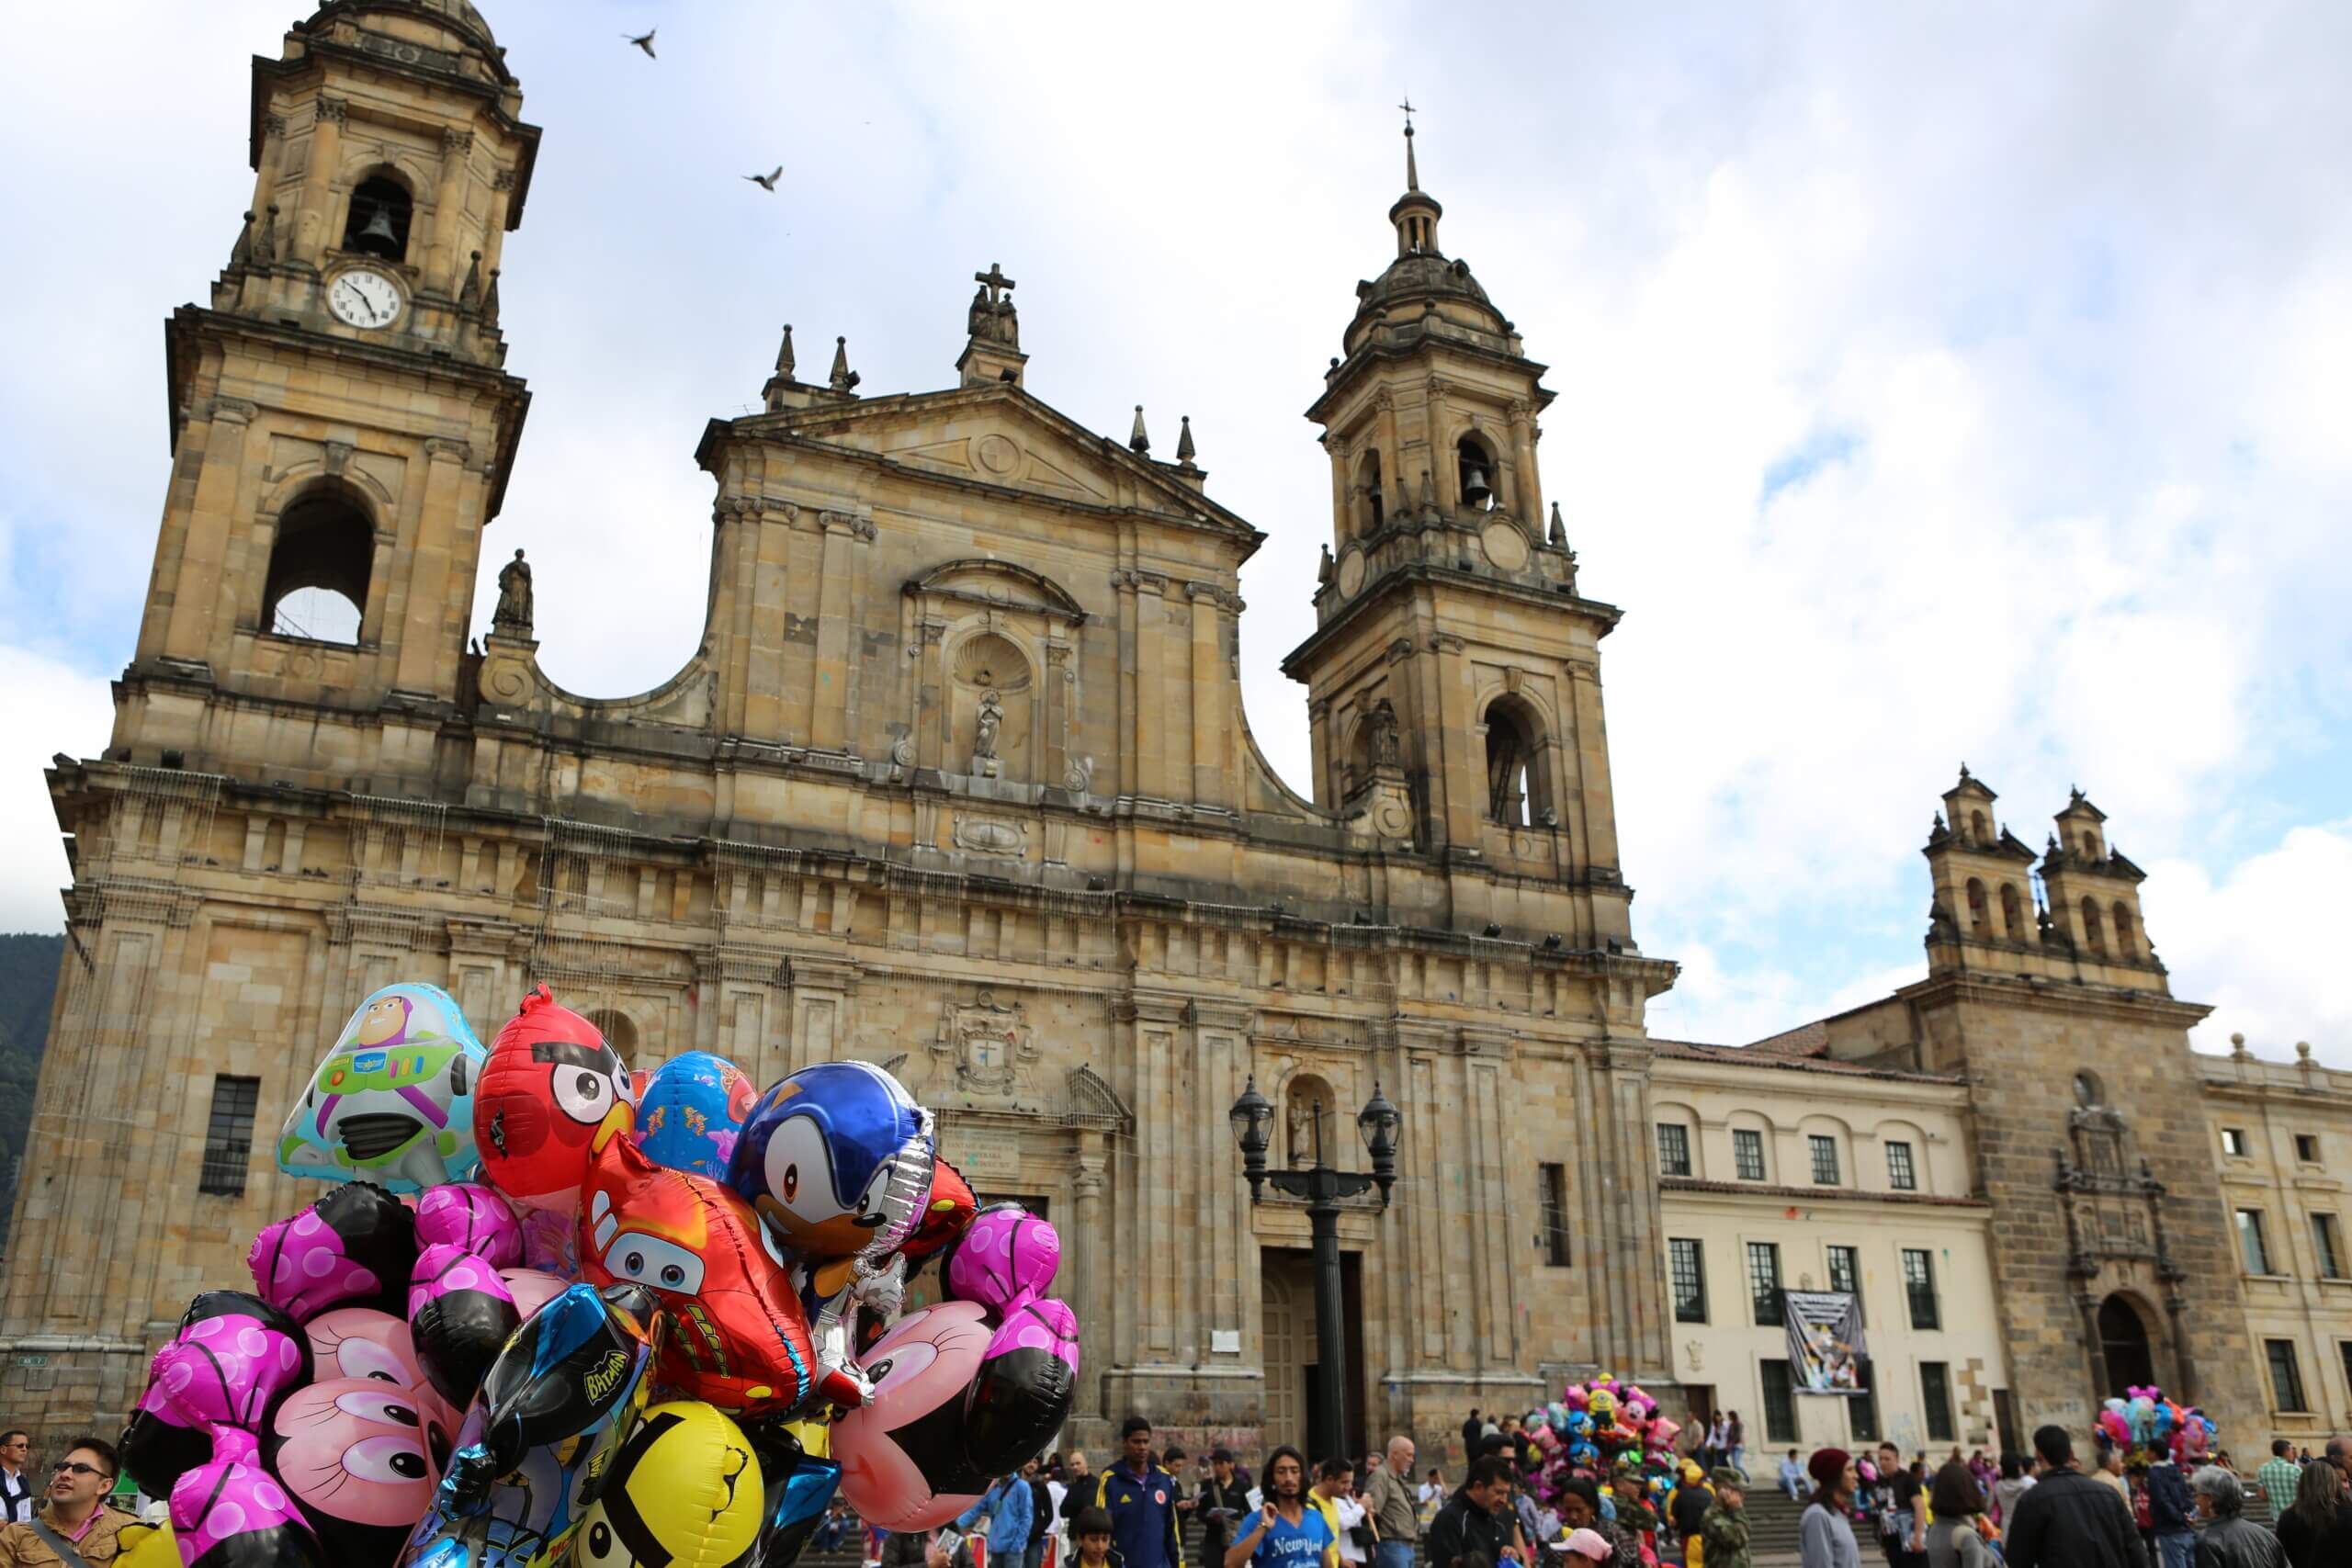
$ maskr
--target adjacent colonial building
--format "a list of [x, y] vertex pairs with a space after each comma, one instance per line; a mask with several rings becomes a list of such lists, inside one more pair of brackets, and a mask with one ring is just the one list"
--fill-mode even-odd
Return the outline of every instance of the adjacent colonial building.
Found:
[[[644, 1066], [693, 1047], [731, 1055], [760, 1080], [843, 1055], [885, 1063], [942, 1115], [943, 1148], [986, 1194], [1022, 1197], [1058, 1224], [1087, 1350], [1073, 1437], [1091, 1441], [1131, 1408], [1200, 1440], [1349, 1442], [1402, 1427], [1442, 1454], [1465, 1409], [1523, 1406], [1596, 1370], [1743, 1410], [1756, 1446], [1891, 1434], [1909, 1447], [2018, 1431], [2151, 1374], [2248, 1432], [2268, 1426], [2253, 1345], [2291, 1343], [2311, 1393], [2341, 1403], [2337, 1239], [2292, 1283], [2240, 1258], [2289, 1258], [2334, 1185], [2287, 1138], [2344, 1098], [2188, 1055], [2189, 1024], [2139, 925], [2135, 869], [2078, 796], [2039, 854], [1996, 825], [1989, 789], [1962, 773], [1926, 848], [1934, 888], [1926, 979], [1881, 1003], [1741, 1052], [1650, 1041], [1644, 1010], [1676, 976], [1636, 941], [1617, 836], [1599, 649], [1621, 615], [1581, 575], [1538, 467], [1545, 370], [1441, 231], [1410, 152], [1374, 277], [1332, 292], [1339, 357], [1301, 381], [1330, 472], [1331, 536], [1310, 635], [1283, 662], [1306, 691], [1312, 799], [1276, 777], [1250, 730], [1236, 669], [1239, 571], [1263, 536], [1214, 496], [1187, 426], [1162, 459], [1139, 419], [1123, 440], [1088, 430], [1030, 390], [1013, 277], [982, 270], [933, 390], [862, 391], [842, 342], [804, 379], [788, 330], [754, 412], [708, 423], [694, 448], [712, 484], [707, 630], [686, 666], [649, 693], [606, 701], [562, 691], [539, 668], [531, 564], [514, 549], [487, 617], [473, 602], [530, 403], [500, 330], [503, 239], [523, 222], [540, 133], [486, 21], [466, 0], [330, 0], [251, 67], [253, 196], [223, 271], [165, 327], [171, 468], [143, 616], [106, 750], [49, 773], [72, 860], [68, 944], [0, 1300], [0, 1412], [40, 1431], [120, 1419], [187, 1297], [238, 1280], [254, 1230], [315, 1193], [271, 1165], [272, 1135], [339, 1021], [374, 987], [402, 977], [445, 984], [487, 1036], [543, 980]], [[1405, 1118], [1396, 1200], [1341, 1216], [1345, 1358], [1321, 1366], [1304, 1213], [1248, 1199], [1226, 1111], [1252, 1081], [1278, 1107], [1276, 1161], [1353, 1149], [1352, 1112], [1381, 1089]], [[1877, 1372], [1871, 1402], [1792, 1401], [1770, 1311], [1776, 1291], [1808, 1284], [1861, 1292]], [[1343, 1388], [1346, 1432], [1309, 1430], [1326, 1379]], [[2216, 1174], [2212, 1118], [2243, 1145]]]

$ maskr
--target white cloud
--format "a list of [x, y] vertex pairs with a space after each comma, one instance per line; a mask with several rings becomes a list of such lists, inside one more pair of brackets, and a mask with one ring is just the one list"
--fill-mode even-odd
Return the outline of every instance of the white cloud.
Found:
[[[488, 6], [547, 140], [501, 288], [514, 370], [533, 382], [532, 421], [484, 572], [521, 544], [534, 558], [546, 666], [574, 690], [616, 696], [666, 679], [702, 634], [710, 490], [689, 456], [703, 422], [754, 397], [787, 319], [808, 372], [844, 333], [868, 391], [942, 386], [960, 342], [968, 272], [996, 259], [1016, 276], [1033, 391], [1115, 437], [1140, 400], [1164, 454], [1191, 412], [1214, 493], [1270, 536], [1244, 576], [1243, 678], [1259, 739], [1292, 781], [1307, 776], [1303, 694], [1275, 666], [1313, 624], [1306, 588], [1328, 528], [1328, 468], [1303, 419], [1363, 277], [1388, 259], [1397, 92], [1422, 103], [1421, 172], [1447, 206], [1443, 233], [1553, 369], [1542, 464], [1594, 592], [1629, 612], [1604, 650], [1612, 761], [1643, 947], [1687, 964], [1668, 1032], [1753, 1039], [1916, 963], [1926, 884], [1915, 854], [1936, 795], [1965, 756], [2029, 842], [2079, 781], [2143, 864], [2157, 942], [2195, 865], [2235, 887], [2232, 862], [2317, 816], [2292, 764], [2352, 741], [2352, 630], [2337, 602], [2352, 570], [2352, 446], [2342, 438], [2352, 285], [2352, 98], [2339, 90], [2352, 20], [2346, 7], [1920, 10], [1822, 5], [1699, 15], [1471, 7], [1437, 33], [1406, 6], [952, 9], [702, 7], [665, 22], [660, 62], [627, 51], [602, 9]], [[34, 9], [0, 67], [0, 135], [40, 154], [12, 165], [19, 210], [71, 213], [71, 245], [20, 244], [0, 259], [0, 321], [17, 348], [0, 390], [0, 604], [14, 640], [95, 673], [127, 656], [164, 476], [157, 319], [218, 269], [244, 204], [245, 55], [275, 51], [284, 6]], [[92, 114], [71, 76], [36, 62], [104, 53], [122, 114]], [[1, 825], [12, 866], [43, 864], [47, 806]], [[789, 175], [773, 199], [736, 177], [782, 159]], [[1803, 452], [1818, 461], [1765, 500], [1766, 480]]]
[[54, 753], [93, 758], [106, 746], [112, 716], [107, 683], [41, 655], [0, 644], [0, 691], [8, 694], [9, 723], [0, 727], [0, 820], [8, 826], [0, 835], [0, 931], [58, 930], [63, 923], [59, 891], [73, 881], [43, 773]]
[[2291, 1061], [2294, 1042], [2310, 1042], [2319, 1060], [2338, 1067], [2352, 1067], [2352, 819], [2293, 828], [2272, 849], [2236, 864], [2217, 882], [2194, 863], [2169, 860], [2153, 864], [2143, 892], [2148, 931], [2170, 970], [2174, 994], [2213, 1005], [2214, 1012], [2191, 1035], [2199, 1050], [2227, 1051], [2231, 1034], [2243, 1032], [2255, 1055]]

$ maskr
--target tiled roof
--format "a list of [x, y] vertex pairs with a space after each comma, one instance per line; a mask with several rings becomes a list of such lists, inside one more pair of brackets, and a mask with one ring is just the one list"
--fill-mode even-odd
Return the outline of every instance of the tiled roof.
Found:
[[1965, 1080], [1958, 1075], [1914, 1072], [1837, 1060], [1824, 1056], [1798, 1055], [1765, 1050], [1758, 1046], [1727, 1046], [1661, 1040], [1648, 1042], [1655, 1055], [1678, 1059], [1713, 1062], [1746, 1067], [1821, 1073], [1883, 1080], [1956, 1085]]

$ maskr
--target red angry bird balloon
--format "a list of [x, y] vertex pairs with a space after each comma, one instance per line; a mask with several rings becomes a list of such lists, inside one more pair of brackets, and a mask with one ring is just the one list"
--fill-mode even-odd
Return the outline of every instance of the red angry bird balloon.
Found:
[[532, 991], [492, 1043], [473, 1099], [474, 1131], [484, 1174], [503, 1194], [521, 1204], [570, 1216], [601, 1135], [629, 1127], [634, 1099], [630, 1075], [593, 1022], [557, 1003], [544, 984]]
[[784, 1257], [749, 1204], [719, 1181], [654, 1163], [630, 1138], [615, 1136], [604, 1139], [583, 1189], [579, 1224], [579, 1256], [582, 1276], [591, 1284], [634, 1283], [650, 1287], [674, 1320], [660, 1348], [656, 1370], [662, 1380], [725, 1412], [754, 1416], [786, 1413], [807, 1402], [820, 1375], [798, 1297], [788, 1280]]

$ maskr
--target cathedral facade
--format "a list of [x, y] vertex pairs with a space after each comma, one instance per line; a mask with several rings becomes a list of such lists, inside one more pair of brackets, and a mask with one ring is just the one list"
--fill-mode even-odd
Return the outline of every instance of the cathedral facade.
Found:
[[[1929, 848], [1938, 908], [1924, 985], [1754, 1057], [1651, 1043], [1644, 1009], [1676, 976], [1635, 942], [1616, 836], [1599, 653], [1620, 612], [1587, 592], [1537, 468], [1544, 368], [1441, 235], [1410, 156], [1382, 271], [1363, 284], [1310, 409], [1330, 467], [1333, 530], [1312, 633], [1283, 662], [1307, 691], [1313, 799], [1282, 783], [1250, 735], [1236, 667], [1239, 572], [1262, 536], [1212, 497], [1186, 430], [1170, 459], [1085, 429], [1028, 391], [1013, 278], [978, 273], [952, 386], [864, 394], [842, 344], [806, 379], [787, 333], [757, 412], [708, 423], [695, 451], [714, 487], [707, 627], [686, 668], [639, 697], [584, 699], [540, 671], [528, 560], [509, 558], [479, 649], [473, 590], [529, 407], [498, 325], [502, 240], [522, 222], [539, 133], [485, 21], [467, 0], [331, 0], [253, 66], [253, 207], [207, 299], [171, 316], [166, 363], [173, 459], [145, 615], [103, 755], [59, 761], [49, 778], [73, 861], [68, 945], [0, 1303], [0, 1412], [38, 1430], [120, 1418], [188, 1296], [235, 1282], [254, 1230], [316, 1194], [275, 1169], [274, 1135], [320, 1052], [359, 998], [397, 978], [446, 985], [486, 1037], [543, 980], [643, 1066], [691, 1048], [730, 1055], [760, 1082], [835, 1056], [883, 1063], [940, 1114], [942, 1150], [985, 1196], [1020, 1196], [1058, 1225], [1087, 1360], [1070, 1438], [1093, 1441], [1133, 1409], [1196, 1441], [1366, 1440], [1402, 1428], [1442, 1455], [1464, 1410], [1521, 1407], [1593, 1371], [1723, 1396], [1771, 1391], [1770, 1334], [1704, 1339], [1669, 1280], [1678, 1224], [1731, 1254], [1797, 1184], [1857, 1224], [1899, 1227], [1928, 1211], [1900, 1190], [1744, 1179], [1742, 1073], [1803, 1101], [1870, 1085], [1872, 1170], [1904, 1126], [1943, 1197], [1930, 1228], [2001, 1330], [1947, 1355], [1968, 1420], [2072, 1419], [2104, 1388], [2103, 1304], [2132, 1304], [2158, 1363], [2218, 1401], [2249, 1342], [2184, 1032], [2202, 1011], [2173, 1000], [2136, 925], [2136, 874], [2091, 820], [2042, 858], [1987, 827], [1964, 783]], [[1354, 1109], [1385, 1092], [1404, 1126], [1395, 1201], [1341, 1215], [1346, 1363], [1318, 1366], [1306, 1213], [1247, 1190], [1227, 1112], [1251, 1083], [1277, 1107], [1275, 1161], [1355, 1163]], [[1348, 1431], [1308, 1431], [1324, 1377], [1341, 1383]], [[1661, 1158], [1674, 1121], [1702, 1164]]]

